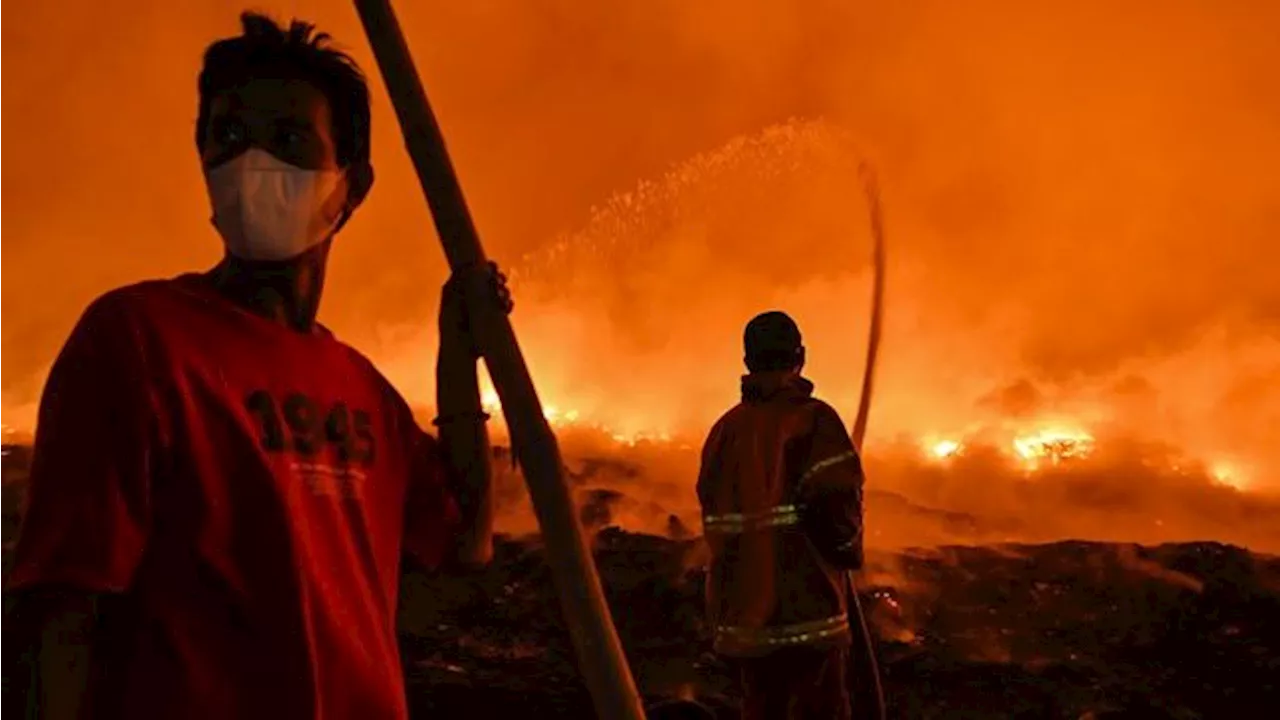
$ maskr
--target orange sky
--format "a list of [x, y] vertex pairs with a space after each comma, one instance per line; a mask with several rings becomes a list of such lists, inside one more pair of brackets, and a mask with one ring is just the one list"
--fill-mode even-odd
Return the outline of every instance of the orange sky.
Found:
[[[1273, 173], [1280, 164], [1279, 5], [1272, 2], [859, 2], [749, 3], [720, 1], [585, 2], [397, 2], [486, 245], [508, 267], [564, 232], [599, 240], [591, 209], [669, 170], [792, 117], [817, 118], [851, 136], [884, 178], [892, 263], [879, 431], [950, 432], [976, 414], [1013, 415], [1020, 389], [1063, 412], [1097, 412], [1128, 427], [1154, 423], [1157, 436], [1280, 463], [1280, 286], [1276, 269], [1280, 210]], [[4, 134], [11, 142], [3, 182], [3, 383], [6, 423], [22, 423], [52, 357], [85, 303], [112, 286], [210, 265], [218, 256], [192, 140], [196, 74], [204, 45], [236, 30], [237, 5], [225, 2], [130, 1], [127, 14], [113, 3], [53, 1], [12, 6], [3, 32]], [[702, 422], [734, 394], [738, 333], [751, 308], [777, 302], [795, 310], [806, 330], [818, 386], [848, 404], [860, 362], [866, 291], [859, 237], [836, 236], [864, 212], [854, 200], [845, 208], [829, 182], [801, 178], [748, 228], [705, 218], [661, 236], [644, 267], [600, 266], [621, 280], [586, 292], [579, 277], [548, 302], [518, 299], [516, 321], [545, 395], [565, 395], [620, 423], [634, 407], [653, 424]], [[430, 333], [443, 262], [386, 97], [348, 2], [259, 2], [276, 16], [302, 15], [329, 31], [371, 72], [376, 189], [337, 243], [322, 319], [379, 362], [416, 402], [430, 401]], [[758, 257], [764, 270], [718, 275], [725, 258]], [[732, 211], [751, 191], [741, 187], [705, 201]], [[672, 277], [694, 288], [690, 300], [673, 291]]]

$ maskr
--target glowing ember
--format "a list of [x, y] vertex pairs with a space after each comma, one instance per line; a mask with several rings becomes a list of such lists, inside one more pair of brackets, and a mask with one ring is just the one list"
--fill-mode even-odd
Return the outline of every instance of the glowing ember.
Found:
[[[1029, 470], [1035, 470], [1044, 462], [1056, 464], [1068, 459], [1077, 459], [1089, 456], [1095, 445], [1094, 437], [1084, 430], [1058, 427], [1050, 427], [1037, 430], [1015, 431], [1006, 452], [1013, 459], [1020, 462]], [[957, 438], [942, 438], [935, 436], [927, 436], [922, 439], [921, 446], [927, 457], [936, 461], [948, 460], [964, 454], [972, 437]]]
[[672, 439], [670, 434], [664, 432], [654, 433], [648, 433], [640, 432], [631, 434], [612, 432], [610, 434], [612, 439], [620, 444], [630, 446], [634, 446], [640, 443], [669, 443]]
[[[642, 442], [652, 442], [669, 443], [672, 439], [671, 434], [665, 431], [655, 432], [633, 431], [627, 432], [584, 418], [582, 413], [575, 409], [565, 410], [554, 404], [543, 404], [543, 413], [549, 424], [555, 428], [579, 427], [599, 431], [621, 445], [632, 446]], [[495, 390], [490, 387], [483, 387], [481, 394], [482, 407], [497, 421], [500, 428], [504, 425], [501, 402]]]
[[[733, 404], [740, 351], [735, 336], [742, 321], [761, 308], [761, 288], [767, 288], [768, 304], [793, 311], [818, 350], [808, 375], [849, 421], [860, 391], [847, 363], [865, 352], [865, 334], [844, 310], [867, 287], [865, 212], [847, 209], [862, 154], [844, 128], [820, 119], [797, 119], [739, 136], [614, 194], [592, 207], [585, 225], [567, 229], [510, 263], [509, 276], [522, 308], [513, 316], [551, 427], [599, 451], [658, 445], [695, 453], [717, 415]], [[1109, 352], [1102, 347], [1075, 348], [1058, 360], [1054, 348], [1074, 348], [1074, 341], [1036, 333], [1027, 341], [1017, 318], [1036, 316], [1039, 307], [973, 324], [967, 313], [938, 300], [932, 260], [907, 254], [895, 261], [892, 320], [885, 332], [914, 338], [894, 347], [878, 385], [871, 426], [871, 456], [886, 443], [922, 462], [949, 473], [1012, 471], [1029, 476], [1061, 469], [1106, 475], [1117, 462], [1139, 461], [1155, 475], [1169, 474], [1258, 492], [1268, 489], [1262, 468], [1275, 460], [1265, 434], [1267, 401], [1244, 394], [1238, 402], [1257, 417], [1203, 425], [1182, 413], [1183, 401], [1197, 408], [1214, 397], [1237, 397], [1236, 379], [1254, 374], [1218, 364], [1223, 328], [1153, 365], [1141, 354], [1117, 364], [1114, 375], [1082, 376], [1063, 383], [1031, 381], [1021, 354], [1031, 351], [1043, 370], [1066, 371], [1077, 352]], [[415, 331], [392, 354], [408, 386], [430, 362], [431, 341]], [[1273, 368], [1280, 346], [1269, 341], [1241, 356], [1249, 368]], [[482, 373], [485, 404], [495, 436], [506, 435], [499, 399]], [[780, 227], [811, 243], [781, 259], [770, 253]], [[694, 468], [668, 473], [686, 495]], [[1159, 401], [1172, 415], [1151, 416], [1148, 403]], [[1228, 447], [1231, 463], [1214, 466]], [[1185, 386], [1189, 377], [1203, 378], [1205, 385]], [[705, 292], [689, 294], [690, 283], [699, 283]], [[1249, 463], [1246, 481], [1237, 463]]]
[[1222, 484], [1236, 489], [1243, 490], [1247, 489], [1250, 484], [1238, 467], [1234, 464], [1223, 461], [1218, 461], [1210, 465], [1210, 473], [1215, 480]]
[[958, 455], [962, 451], [963, 446], [960, 442], [953, 440], [940, 440], [932, 443], [929, 448], [929, 452], [934, 458], [941, 459], [946, 459]]
[[[556, 428], [577, 423], [580, 418], [580, 412], [574, 409], [565, 410], [553, 404], [543, 404], [543, 413], [549, 424]], [[481, 394], [482, 408], [491, 415], [501, 420], [502, 409], [500, 400], [495, 390], [491, 388], [484, 388]]]
[[1055, 429], [1045, 429], [1034, 433], [1015, 437], [1013, 441], [1013, 447], [1019, 457], [1030, 464], [1035, 465], [1042, 461], [1046, 460], [1056, 464], [1065, 460], [1087, 457], [1094, 447], [1094, 438], [1083, 430]]
[[[1084, 429], [1060, 426], [1050, 426], [1038, 430], [1015, 433], [1009, 445], [1005, 445], [1009, 458], [1020, 463], [1027, 472], [1038, 471], [1044, 464], [1057, 465], [1065, 461], [1080, 460], [1089, 457], [1095, 449], [1096, 439]], [[557, 429], [577, 428], [595, 431], [624, 447], [634, 447], [641, 444], [677, 445], [682, 450], [692, 449], [686, 436], [663, 430], [642, 429], [638, 426], [624, 429], [591, 418], [576, 410], [565, 410], [554, 404], [545, 404], [544, 414], [550, 424]], [[950, 460], [963, 455], [970, 446], [966, 438], [941, 438], [935, 435], [921, 438], [919, 446], [927, 459], [939, 462]], [[1240, 490], [1248, 490], [1252, 484], [1238, 463], [1220, 460], [1202, 466], [1217, 483]], [[503, 427], [501, 402], [491, 386], [486, 385], [482, 391], [482, 403], [485, 410], [495, 417], [500, 433]], [[1167, 466], [1176, 472], [1184, 469], [1181, 463], [1173, 462]]]

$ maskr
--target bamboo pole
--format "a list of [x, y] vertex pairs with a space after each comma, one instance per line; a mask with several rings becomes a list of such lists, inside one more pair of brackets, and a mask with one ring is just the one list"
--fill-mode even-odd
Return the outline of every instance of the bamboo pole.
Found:
[[[523, 470], [543, 537], [547, 558], [582, 675], [591, 694], [598, 717], [607, 720], [640, 720], [644, 717], [641, 702], [613, 623], [585, 535], [566, 482], [556, 439], [550, 428], [507, 315], [494, 302], [483, 302], [489, 289], [474, 283], [465, 291], [478, 302], [471, 303], [472, 331], [500, 399], [516, 455]], [[455, 272], [487, 262], [439, 127], [389, 0], [355, 0], [355, 5], [394, 106], [408, 150], [430, 208], [448, 263]]]

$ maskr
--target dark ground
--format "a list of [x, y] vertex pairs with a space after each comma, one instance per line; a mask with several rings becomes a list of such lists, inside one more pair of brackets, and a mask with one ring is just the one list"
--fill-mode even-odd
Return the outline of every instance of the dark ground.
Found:
[[[884, 584], [863, 588], [863, 600], [877, 636], [891, 718], [1274, 718], [1280, 705], [1280, 559], [1213, 542], [1156, 546], [1063, 542], [1031, 546], [954, 547], [870, 556], [871, 577]], [[535, 542], [502, 538], [493, 565], [479, 574], [462, 577], [408, 575], [402, 600], [404, 658], [415, 717], [591, 718], [590, 702], [579, 680], [546, 565]], [[701, 622], [701, 583], [696, 540], [676, 541], [606, 528], [598, 535], [596, 556], [616, 622], [639, 685], [648, 698], [696, 697], [724, 717], [732, 717], [735, 700], [731, 671], [708, 654], [708, 638]], [[24, 450], [8, 448], [4, 461], [4, 539], [7, 548], [16, 530]]]
[[[1237, 548], [1208, 543], [1153, 547], [1066, 542], [1049, 545], [958, 548], [880, 557], [879, 563], [896, 563], [902, 575], [898, 588], [866, 588], [862, 599], [877, 631], [891, 717], [913, 718], [1271, 718], [1280, 704], [1280, 559], [1259, 557]], [[406, 585], [406, 660], [415, 706], [422, 716], [488, 712], [543, 717], [590, 717], [589, 706], [577, 679], [547, 572], [536, 547], [505, 541], [492, 568], [470, 579], [411, 578]], [[597, 558], [619, 631], [642, 689], [651, 697], [692, 694], [730, 718], [734, 700], [729, 670], [706, 654], [707, 636], [700, 622], [700, 571], [685, 571], [683, 558], [694, 544], [607, 530], [600, 536]]]

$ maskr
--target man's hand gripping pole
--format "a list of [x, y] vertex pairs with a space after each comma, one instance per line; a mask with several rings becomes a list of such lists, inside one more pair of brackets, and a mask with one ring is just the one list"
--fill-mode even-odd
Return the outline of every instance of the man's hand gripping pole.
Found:
[[491, 297], [492, 291], [483, 273], [466, 272], [488, 263], [467, 207], [441, 133], [389, 0], [355, 0], [355, 5], [392, 100], [410, 156], [430, 208], [443, 249], [453, 272], [471, 277], [465, 290], [472, 323], [471, 330], [499, 397], [512, 439], [513, 450], [522, 466], [546, 548], [546, 555], [582, 673], [593, 699], [598, 717], [610, 720], [641, 720], [645, 715], [612, 621], [586, 538], [566, 484], [556, 439], [551, 431], [504, 308]]

